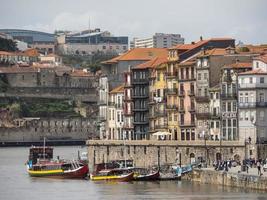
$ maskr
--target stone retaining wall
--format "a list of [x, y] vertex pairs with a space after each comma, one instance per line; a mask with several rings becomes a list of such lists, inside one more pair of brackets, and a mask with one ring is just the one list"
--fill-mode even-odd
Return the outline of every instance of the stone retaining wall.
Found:
[[267, 192], [267, 177], [263, 177], [252, 175], [243, 174], [218, 171], [206, 170], [196, 169], [190, 174], [188, 174], [188, 176], [183, 178], [193, 181], [205, 184], [213, 184], [227, 186], [234, 187], [238, 187], [248, 189], [266, 190]]

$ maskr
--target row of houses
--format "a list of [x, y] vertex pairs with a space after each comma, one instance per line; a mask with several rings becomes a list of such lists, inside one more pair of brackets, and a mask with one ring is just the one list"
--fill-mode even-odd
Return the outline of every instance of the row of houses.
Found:
[[249, 143], [248, 154], [255, 155], [253, 144], [263, 143], [267, 141], [267, 90], [267, 68], [267, 55], [263, 55], [264, 49], [260, 48], [252, 51], [241, 51], [235, 47], [235, 39], [227, 38], [213, 38], [204, 41], [201, 37], [200, 41], [189, 44], [183, 44], [167, 49], [132, 49], [124, 54], [103, 63], [102, 70], [103, 74], [99, 82], [99, 115], [100, 139], [119, 140], [123, 139], [136, 140], [164, 139], [192, 143], [199, 141], [215, 140], [219, 142], [223, 140]]

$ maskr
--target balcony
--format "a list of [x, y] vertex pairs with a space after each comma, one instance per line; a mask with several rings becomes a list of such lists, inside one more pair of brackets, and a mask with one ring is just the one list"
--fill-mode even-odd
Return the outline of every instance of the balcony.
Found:
[[149, 84], [149, 79], [133, 79], [132, 81], [132, 85], [144, 85]]
[[169, 110], [177, 110], [178, 108], [178, 106], [173, 104], [169, 105], [166, 105], [166, 109]]
[[191, 106], [193, 105], [189, 106], [188, 107], [188, 112], [195, 112], [195, 105]]
[[177, 77], [177, 71], [169, 71], [171, 72], [166, 72], [166, 78], [173, 78]]
[[99, 100], [97, 104], [100, 106], [103, 105], [108, 105], [106, 101], [102, 100], [100, 100], [100, 102]]
[[148, 107], [135, 107], [134, 106], [133, 111], [138, 112], [138, 111], [143, 112], [148, 111]]
[[210, 113], [208, 112], [197, 112], [196, 114], [196, 118], [199, 119], [209, 119], [210, 117]]
[[267, 88], [267, 84], [265, 83], [244, 83], [246, 84], [242, 83], [240, 84], [239, 85], [239, 89], [242, 89], [240, 90], [244, 89], [245, 90], [249, 88]]
[[170, 88], [166, 90], [166, 93], [169, 95], [176, 95], [178, 93], [178, 89], [176, 88]]
[[188, 96], [194, 96], [195, 94], [194, 90], [188, 90], [187, 92]]
[[239, 108], [250, 108], [263, 107], [267, 107], [267, 102], [243, 102], [241, 103], [240, 101], [239, 106]]
[[179, 121], [178, 123], [180, 127], [194, 127], [195, 125], [195, 121]]
[[178, 109], [178, 112], [183, 113], [185, 112], [185, 107], [184, 106], [180, 106]]
[[108, 102], [108, 105], [111, 106], [115, 106], [115, 102]]
[[99, 116], [98, 118], [98, 122], [105, 122], [106, 120], [107, 119], [103, 116]]
[[232, 82], [232, 77], [228, 75], [229, 76], [224, 76], [222, 80], [224, 82]]
[[185, 91], [183, 90], [179, 90], [178, 95], [180, 97], [186, 96], [185, 95]]
[[134, 126], [131, 124], [124, 124], [123, 127], [123, 129], [134, 129]]
[[205, 96], [204, 94], [204, 96], [197, 94], [195, 98], [196, 102], [204, 103], [205, 102], [209, 102], [209, 96]]
[[237, 93], [223, 93], [220, 95], [222, 100], [233, 99], [237, 99]]
[[149, 95], [147, 94], [133, 94], [132, 98], [149, 98]]
[[149, 124], [149, 123], [148, 119], [147, 121], [134, 121], [133, 124], [136, 125], [144, 125]]
[[210, 118], [215, 119], [219, 119], [220, 117], [220, 113], [210, 113]]

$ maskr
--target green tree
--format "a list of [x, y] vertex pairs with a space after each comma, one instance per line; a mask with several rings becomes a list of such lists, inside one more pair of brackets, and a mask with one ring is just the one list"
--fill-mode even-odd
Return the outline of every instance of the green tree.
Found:
[[17, 50], [17, 48], [16, 43], [12, 40], [8, 39], [0, 38], [0, 50], [3, 51], [10, 51], [12, 52]]

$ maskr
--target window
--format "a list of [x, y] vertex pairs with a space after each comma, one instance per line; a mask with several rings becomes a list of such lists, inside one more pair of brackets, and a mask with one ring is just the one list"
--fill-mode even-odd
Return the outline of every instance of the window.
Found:
[[219, 93], [216, 93], [216, 99], [219, 99]]
[[233, 119], [233, 127], [237, 127], [237, 123], [236, 119]]
[[222, 111], [224, 111], [225, 113], [226, 109], [226, 102], [223, 102], [222, 105]]
[[207, 80], [208, 76], [207, 73], [204, 73], [204, 80]]
[[264, 111], [260, 111], [260, 120], [263, 121], [264, 119], [264, 115], [265, 115]]
[[237, 106], [236, 102], [233, 102], [233, 111], [236, 112], [237, 110]]
[[177, 121], [178, 119], [178, 115], [176, 114], [174, 114], [174, 121]]
[[169, 116], [169, 121], [172, 121], [172, 113], [170, 113]]
[[186, 140], [190, 140], [190, 129], [186, 129]]
[[106, 49], [106, 46], [103, 46], [103, 49]]
[[201, 80], [201, 73], [198, 73], [198, 80]]
[[260, 93], [259, 96], [259, 100], [260, 102], [264, 102], [264, 93]]
[[228, 125], [228, 127], [231, 127], [232, 126], [231, 119], [228, 119], [228, 123], [227, 121]]
[[181, 114], [180, 117], [181, 123], [183, 126], [184, 122], [184, 114]]
[[256, 68], [260, 67], [259, 66], [259, 62], [256, 62]]
[[226, 120], [224, 120], [222, 121], [223, 127], [226, 127]]
[[240, 93], [239, 98], [240, 103], [243, 103], [243, 93]]
[[211, 121], [211, 128], [214, 128], [214, 123], [215, 122]]
[[216, 124], [216, 128], [219, 128], [219, 121], [217, 121]]
[[185, 130], [183, 129], [181, 129], [181, 140], [185, 140]]
[[249, 83], [252, 84], [253, 82], [253, 78], [251, 77], [249, 77]]
[[260, 77], [260, 83], [264, 83], [264, 77]]
[[232, 111], [231, 108], [231, 102], [228, 102], [227, 105], [227, 110], [228, 112]]
[[191, 140], [195, 140], [195, 130], [193, 128], [191, 131]]
[[242, 121], [244, 117], [244, 112], [241, 111], [239, 117], [240, 115], [240, 121]]

